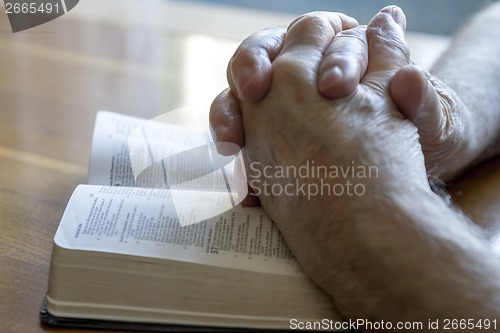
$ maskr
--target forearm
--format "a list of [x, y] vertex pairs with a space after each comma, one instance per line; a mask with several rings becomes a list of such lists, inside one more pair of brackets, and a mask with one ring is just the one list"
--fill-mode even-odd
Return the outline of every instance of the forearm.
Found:
[[437, 62], [432, 70], [432, 74], [439, 78], [457, 92], [458, 96], [462, 99], [470, 111], [472, 125], [467, 134], [481, 152], [479, 159], [487, 158], [500, 153], [500, 89], [500, 45], [497, 41], [500, 34], [500, 3], [496, 3], [474, 17], [454, 39], [450, 47]]
[[402, 191], [402, 187], [391, 195], [374, 199], [364, 212], [357, 214], [336, 232], [324, 250], [334, 249], [330, 256], [323, 256], [331, 259], [330, 275], [320, 283], [333, 297], [344, 314], [349, 317], [391, 321], [426, 321], [430, 319], [497, 318], [500, 311], [500, 273], [498, 260], [492, 255], [487, 243], [466, 221], [446, 206], [440, 198], [429, 191], [414, 190]]

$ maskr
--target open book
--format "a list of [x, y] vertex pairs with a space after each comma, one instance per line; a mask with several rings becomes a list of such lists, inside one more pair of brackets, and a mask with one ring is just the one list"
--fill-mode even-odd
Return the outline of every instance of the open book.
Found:
[[[78, 185], [69, 201], [55, 236], [51, 262], [48, 291], [42, 314], [45, 323], [84, 325], [88, 322], [110, 328], [127, 327], [144, 329], [165, 325], [185, 325], [189, 327], [247, 328], [256, 329], [290, 329], [290, 323], [341, 319], [331, 299], [313, 284], [301, 270], [276, 227], [260, 208], [245, 208], [238, 205], [213, 217], [182, 226], [170, 188], [137, 187], [138, 177], [131, 162], [130, 139], [131, 133], [144, 125], [144, 120], [101, 110], [97, 117], [94, 133], [89, 174], [89, 185]], [[168, 140], [190, 141], [192, 137], [184, 137], [173, 127], [161, 132]], [[207, 205], [184, 194], [184, 203], [191, 200], [191, 208]]]

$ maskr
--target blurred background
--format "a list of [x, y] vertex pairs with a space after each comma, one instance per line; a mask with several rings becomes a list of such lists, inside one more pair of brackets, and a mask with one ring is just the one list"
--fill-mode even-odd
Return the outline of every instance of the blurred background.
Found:
[[399, 0], [392, 1], [380, 0], [358, 0], [354, 1], [338, 0], [310, 0], [306, 1], [302, 0], [190, 0], [196, 2], [226, 4], [227, 5], [261, 9], [296, 14], [317, 10], [335, 11], [342, 12], [354, 17], [363, 24], [368, 23], [369, 19], [380, 9], [389, 4], [395, 4], [401, 7], [407, 15], [408, 21], [408, 29], [414, 31], [437, 34], [448, 35], [455, 33], [460, 26], [475, 12], [495, 1], [491, 0]]

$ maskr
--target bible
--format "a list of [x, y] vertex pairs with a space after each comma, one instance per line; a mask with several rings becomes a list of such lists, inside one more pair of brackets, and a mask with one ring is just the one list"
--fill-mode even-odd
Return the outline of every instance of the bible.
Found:
[[[121, 328], [157, 331], [213, 329], [251, 329], [274, 330], [291, 329], [290, 323], [332, 321], [337, 322], [341, 320], [332, 300], [309, 280], [297, 263], [279, 231], [259, 206], [250, 208], [235, 204], [230, 209], [194, 220], [192, 214], [186, 219], [192, 223], [181, 223], [181, 215], [186, 217], [186, 207], [196, 208], [218, 206], [217, 199], [207, 205], [214, 193], [200, 197], [191, 193], [208, 190], [184, 191], [180, 197], [174, 198], [171, 182], [165, 186], [143, 186], [151, 180], [139, 181], [141, 175], [152, 174], [141, 166], [142, 174], [138, 177], [134, 170], [134, 158], [130, 143], [131, 134], [145, 123], [142, 119], [101, 110], [97, 115], [92, 144], [88, 184], [78, 186], [70, 198], [55, 235], [50, 267], [48, 291], [41, 313], [42, 321], [50, 325], [59, 325], [117, 329]], [[192, 133], [182, 134], [177, 126], [170, 125], [160, 131], [163, 140], [187, 142], [194, 139]], [[164, 171], [169, 167], [168, 163], [156, 168]], [[182, 200], [182, 215], [176, 208]]]

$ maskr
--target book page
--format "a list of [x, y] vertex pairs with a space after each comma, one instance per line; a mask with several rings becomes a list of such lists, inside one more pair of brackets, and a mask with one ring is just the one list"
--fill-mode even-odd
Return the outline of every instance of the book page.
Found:
[[[142, 119], [104, 111], [98, 113], [94, 132], [89, 177], [89, 184], [169, 189], [176, 206], [177, 216], [183, 226], [203, 221], [235, 207], [246, 197], [248, 190], [241, 151], [237, 145], [226, 143], [213, 143], [207, 129], [198, 113], [202, 108], [187, 107], [171, 111], [147, 121]], [[184, 199], [186, 191], [192, 191], [189, 195], [196, 204], [190, 203]], [[218, 154], [221, 148], [232, 153], [228, 155]], [[237, 175], [234, 170], [241, 170]]]
[[104, 111], [98, 111], [96, 118], [92, 142], [88, 181], [89, 184], [117, 186], [135, 186], [135, 180], [130, 161], [128, 146], [128, 137], [133, 130], [146, 121], [140, 118]]
[[[58, 246], [69, 249], [95, 251], [177, 260], [201, 264], [267, 273], [299, 276], [303, 274], [282, 236], [275, 226], [260, 208], [249, 208], [237, 207], [227, 212], [197, 224], [181, 227], [176, 214], [170, 191], [161, 189], [80, 185], [73, 194], [63, 216], [54, 240]], [[185, 195], [185, 201], [193, 204], [189, 191]]]
[[[181, 114], [183, 110], [174, 110], [154, 119], [149, 120], [107, 111], [98, 111], [96, 118], [92, 142], [88, 184], [120, 186], [164, 187], [163, 185], [157, 186], [158, 180], [163, 180], [165, 176], [151, 171], [161, 169], [165, 166], [154, 162], [161, 162], [163, 158], [181, 153], [187, 150], [206, 145], [210, 138], [207, 130], [203, 130], [196, 118], [188, 125], [180, 126], [168, 123], [169, 120], [176, 120], [175, 116]], [[136, 184], [138, 175], [142, 177], [140, 184]], [[149, 140], [144, 140], [142, 134], [147, 136]], [[149, 173], [150, 178], [145, 178], [147, 173], [146, 168]], [[172, 172], [173, 168], [168, 167], [167, 171]], [[131, 154], [130, 147], [135, 148]], [[177, 176], [180, 171], [176, 171]], [[152, 179], [153, 175], [157, 179]]]

